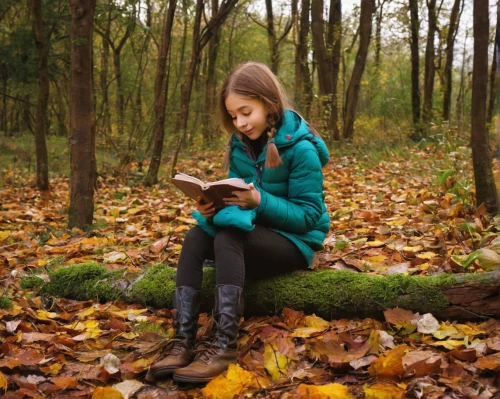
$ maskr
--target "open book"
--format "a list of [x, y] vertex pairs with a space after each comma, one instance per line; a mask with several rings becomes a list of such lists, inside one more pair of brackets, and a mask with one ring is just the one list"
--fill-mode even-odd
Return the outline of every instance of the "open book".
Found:
[[199, 197], [201, 197], [205, 203], [214, 202], [215, 208], [223, 208], [225, 205], [222, 198], [228, 198], [233, 196], [232, 191], [244, 191], [250, 189], [249, 185], [242, 179], [236, 178], [231, 178], [213, 182], [205, 183], [194, 177], [178, 172], [172, 180], [175, 185], [189, 197], [195, 200]]

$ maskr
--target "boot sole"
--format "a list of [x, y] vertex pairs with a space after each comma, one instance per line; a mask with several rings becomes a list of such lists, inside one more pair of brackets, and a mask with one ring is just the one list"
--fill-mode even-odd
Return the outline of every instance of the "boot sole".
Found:
[[184, 383], [190, 383], [194, 384], [207, 383], [209, 382], [219, 375], [219, 374], [215, 375], [211, 377], [197, 377], [179, 376], [174, 373], [173, 377], [174, 381]]

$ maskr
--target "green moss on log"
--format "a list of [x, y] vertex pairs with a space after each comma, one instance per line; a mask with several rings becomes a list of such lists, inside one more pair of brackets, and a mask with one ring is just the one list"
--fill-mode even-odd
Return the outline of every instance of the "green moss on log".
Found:
[[103, 303], [108, 301], [121, 300], [125, 300], [125, 293], [115, 283], [121, 275], [122, 271], [114, 272], [109, 272], [99, 264], [91, 263], [78, 264], [80, 265], [61, 266], [49, 274], [50, 282], [44, 288], [44, 292], [50, 295], [78, 300], [85, 300], [92, 299]]
[[136, 280], [136, 281], [128, 291], [128, 295], [130, 299], [134, 299], [139, 302], [158, 308], [166, 307], [171, 308], [172, 306], [172, 294], [176, 287], [175, 281], [176, 275], [176, 270], [173, 268], [162, 264], [158, 264], [147, 270], [145, 274]]
[[[449, 302], [441, 292], [457, 284], [457, 278], [453, 275], [414, 277], [398, 274], [383, 277], [345, 271], [316, 270], [318, 271], [300, 271], [263, 280], [247, 281], [245, 289], [245, 301], [248, 314], [268, 314], [279, 313], [285, 306], [324, 317], [336, 317], [340, 314], [372, 315], [383, 310], [396, 307], [422, 312], [435, 312], [448, 306]], [[172, 307], [172, 294], [175, 289], [176, 270], [166, 265], [160, 264], [152, 267], [125, 291], [116, 284], [122, 272], [109, 273], [104, 267], [94, 263], [60, 267], [49, 275], [51, 281], [44, 288], [45, 292], [55, 296], [81, 300], [93, 299], [103, 302], [119, 299], [131, 302], [138, 302], [157, 308]], [[202, 310], [209, 311], [214, 304], [213, 296], [215, 285], [215, 269], [205, 267], [202, 292]]]

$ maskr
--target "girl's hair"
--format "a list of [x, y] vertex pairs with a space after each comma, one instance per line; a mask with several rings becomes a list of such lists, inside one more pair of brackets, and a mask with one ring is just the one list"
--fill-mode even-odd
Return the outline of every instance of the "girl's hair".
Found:
[[[289, 98], [274, 74], [265, 64], [257, 62], [247, 62], [236, 67], [228, 76], [222, 86], [219, 97], [218, 112], [218, 116], [220, 125], [227, 133], [231, 134], [234, 130], [234, 125], [231, 117], [226, 108], [225, 101], [229, 94], [233, 94], [262, 101], [268, 113], [267, 129], [268, 143], [266, 157], [266, 168], [273, 168], [279, 166], [282, 162], [278, 151], [274, 141], [274, 137], [276, 133], [276, 126], [283, 117], [285, 109], [292, 109]], [[222, 166], [223, 170], [227, 170], [229, 163], [231, 142], [228, 142]]]

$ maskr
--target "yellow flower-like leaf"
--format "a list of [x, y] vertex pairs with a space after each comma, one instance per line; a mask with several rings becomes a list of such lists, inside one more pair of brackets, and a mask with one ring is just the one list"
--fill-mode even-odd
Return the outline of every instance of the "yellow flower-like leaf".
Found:
[[231, 399], [236, 395], [238, 396], [269, 385], [268, 382], [263, 379], [258, 379], [256, 375], [253, 373], [244, 369], [237, 364], [229, 364], [229, 367], [226, 373], [219, 376], [211, 381], [201, 390], [204, 396], [213, 399]]
[[264, 366], [265, 368], [271, 376], [273, 381], [277, 381], [284, 375], [286, 375], [289, 362], [289, 359], [278, 351], [277, 347], [273, 344], [266, 344], [264, 354]]
[[0, 374], [0, 389], [4, 390], [5, 393], [7, 390], [8, 383], [7, 379], [1, 371]]
[[92, 399], [124, 399], [124, 397], [121, 392], [113, 388], [109, 387], [97, 387], [94, 391], [92, 397]]
[[134, 319], [134, 316], [137, 316], [147, 311], [147, 309], [128, 309], [120, 311], [115, 311], [111, 310], [109, 313], [113, 316], [124, 319], [130, 319], [128, 320]]
[[406, 390], [393, 385], [377, 383], [369, 387], [364, 387], [365, 399], [403, 399]]
[[405, 370], [404, 369], [402, 361], [403, 356], [410, 350], [409, 346], [403, 344], [399, 346], [380, 355], [380, 357], [369, 367], [369, 371], [370, 375], [379, 377], [384, 378], [395, 378], [404, 375]]
[[298, 397], [304, 398], [315, 399], [321, 399], [325, 398], [334, 399], [350, 399], [355, 397], [349, 392], [348, 387], [337, 383], [330, 383], [332, 384], [318, 385], [314, 385], [300, 384], [297, 388]]

